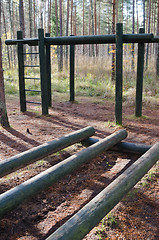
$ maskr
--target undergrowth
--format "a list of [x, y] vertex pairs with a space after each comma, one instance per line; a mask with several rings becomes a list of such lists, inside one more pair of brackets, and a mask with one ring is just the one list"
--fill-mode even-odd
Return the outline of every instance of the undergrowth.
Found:
[[[100, 96], [106, 98], [110, 100], [114, 100], [115, 92], [115, 82], [111, 82], [111, 59], [109, 56], [107, 59], [103, 58], [96, 58], [96, 59], [85, 57], [76, 57], [75, 76], [75, 92], [76, 96]], [[149, 68], [144, 72], [143, 95], [143, 102], [146, 104], [155, 103], [159, 104], [159, 79], [156, 79], [155, 72], [155, 66], [153, 62], [149, 64]], [[128, 101], [133, 105], [135, 104], [136, 86], [136, 68], [133, 72], [129, 63], [128, 65], [129, 60], [126, 58], [124, 58], [123, 75], [123, 102]], [[64, 70], [62, 72], [58, 72], [57, 68], [57, 64], [52, 64], [52, 92], [62, 93], [69, 94], [69, 71], [64, 66]], [[6, 94], [18, 94], [19, 89], [18, 76], [18, 69], [17, 68], [13, 69], [5, 69], [4, 73], [5, 79], [5, 88]], [[25, 88], [27, 89], [40, 90], [40, 81], [34, 80], [25, 80], [26, 85]], [[40, 75], [39, 70], [34, 68], [35, 69], [29, 69], [25, 71], [25, 76], [30, 77], [39, 77]], [[27, 92], [27, 95], [36, 95], [40, 93], [34, 92]]]

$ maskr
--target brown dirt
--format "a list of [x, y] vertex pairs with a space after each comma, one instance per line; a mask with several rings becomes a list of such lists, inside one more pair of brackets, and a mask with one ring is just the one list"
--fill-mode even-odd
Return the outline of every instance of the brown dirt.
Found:
[[[108, 151], [103, 153], [97, 158], [92, 160], [64, 178], [45, 191], [33, 197], [28, 201], [23, 203], [17, 208], [0, 219], [0, 240], [12, 240], [16, 239], [21, 240], [41, 240], [46, 238], [103, 189], [127, 167], [135, 161], [139, 156], [131, 154]], [[1, 128], [0, 135], [1, 140], [0, 147], [0, 157], [2, 160], [48, 141], [52, 140], [63, 135], [90, 125], [94, 127], [96, 131], [95, 137], [104, 138], [119, 128], [113, 124], [114, 118], [114, 104], [105, 99], [85, 98], [77, 98], [78, 103], [72, 104], [69, 102], [54, 102], [53, 107], [50, 111], [50, 116], [41, 116], [39, 107], [35, 106], [28, 106], [28, 111], [20, 114], [18, 101], [16, 97], [10, 98], [6, 101], [11, 129], [5, 129]], [[154, 165], [155, 173], [152, 177], [146, 180], [146, 184], [139, 183], [112, 211], [117, 221], [116, 226], [108, 226], [106, 218], [86, 236], [85, 239], [133, 239], [159, 239], [159, 230], [158, 232], [159, 220], [158, 175], [158, 164]], [[124, 104], [123, 111], [123, 123], [128, 133], [127, 141], [132, 142], [148, 144], [153, 144], [159, 141], [159, 106], [155, 105], [151, 106], [143, 106], [143, 118], [136, 119], [131, 116], [134, 114], [134, 107], [128, 104]], [[0, 193], [4, 192], [45, 170], [51, 166], [84, 148], [79, 143], [75, 145], [35, 163], [28, 166], [0, 179]], [[30, 133], [26, 132], [28, 127]]]

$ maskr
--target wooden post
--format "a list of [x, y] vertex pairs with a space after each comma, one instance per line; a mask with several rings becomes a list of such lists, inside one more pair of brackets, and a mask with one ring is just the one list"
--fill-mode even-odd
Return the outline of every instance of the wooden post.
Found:
[[[137, 69], [137, 73], [136, 90], [136, 101], [135, 116], [137, 117], [141, 117], [142, 115], [142, 102], [143, 86], [143, 79], [144, 63], [144, 43], [138, 43], [138, 54]], [[139, 33], [145, 33], [145, 29], [144, 28], [140, 28]]]
[[44, 34], [44, 30], [42, 29], [38, 29], [39, 45], [39, 51], [40, 65], [40, 69], [41, 85], [41, 93], [42, 109], [42, 113], [43, 115], [47, 115], [48, 113], [48, 96], [47, 81], [46, 64], [46, 56], [45, 45]]
[[[114, 151], [130, 153], [135, 154], [141, 155], [145, 153], [147, 151], [153, 146], [149, 145], [141, 144], [126, 142], [122, 142], [118, 143], [110, 149], [110, 151]], [[86, 139], [81, 142], [83, 146], [87, 147], [92, 145], [93, 144], [94, 144], [99, 141], [99, 139], [91, 137], [87, 138], [89, 139]]]
[[52, 141], [43, 144], [37, 147], [35, 147], [31, 149], [9, 158], [2, 161], [0, 161], [0, 177], [2, 177], [14, 171], [30, 164], [36, 161], [45, 157], [61, 150], [67, 147], [83, 140], [93, 135], [94, 135], [95, 131], [93, 127], [87, 127], [66, 135], [60, 138], [55, 139]]
[[[74, 82], [74, 78], [75, 62], [75, 45], [71, 44], [70, 47], [70, 101], [73, 102], [75, 101], [75, 95]], [[75, 35], [70, 35], [73, 36]]]
[[[48, 97], [48, 106], [51, 107], [52, 105], [51, 89], [51, 62], [50, 49], [50, 45], [46, 45], [46, 61], [47, 77], [47, 81]], [[45, 36], [46, 37], [50, 37], [50, 33], [46, 33]]]
[[62, 239], [69, 240], [73, 239], [79, 240], [83, 239], [85, 235], [89, 233], [91, 229], [93, 229], [117, 204], [136, 184], [159, 159], [159, 141], [149, 150], [143, 155], [125, 171], [117, 178], [102, 191], [73, 216], [45, 240], [64, 240]]
[[128, 136], [126, 130], [119, 130], [104, 139], [93, 145], [81, 151], [59, 163], [51, 167], [45, 171], [39, 174], [19, 185], [0, 195], [0, 217], [2, 216], [9, 211], [13, 209], [28, 199], [32, 197], [41, 191], [51, 186], [66, 175], [70, 173], [74, 170], [76, 169], [84, 163], [85, 163], [96, 157], [100, 153], [110, 148], [118, 142], [119, 142]]
[[[26, 96], [25, 89], [24, 72], [24, 57], [23, 48], [23, 44], [22, 42], [18, 42], [17, 46], [18, 58], [19, 77], [19, 87], [20, 103], [20, 111], [25, 112], [26, 110]], [[22, 31], [17, 31], [17, 40], [19, 40], [23, 39], [23, 35]]]
[[121, 23], [117, 23], [116, 28], [116, 86], [115, 103], [115, 112], [116, 124], [118, 124], [122, 125], [122, 94], [123, 76], [123, 24]]

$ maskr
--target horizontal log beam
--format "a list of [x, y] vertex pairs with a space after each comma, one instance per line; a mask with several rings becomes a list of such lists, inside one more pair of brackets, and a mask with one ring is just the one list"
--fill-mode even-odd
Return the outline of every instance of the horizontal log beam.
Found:
[[75, 240], [80, 240], [103, 219], [104, 216], [110, 212], [113, 208], [125, 195], [130, 189], [136, 185], [136, 184], [147, 172], [159, 159], [159, 141], [149, 150], [134, 163], [107, 187], [79, 211], [64, 224], [45, 240], [72, 240], [77, 239]]
[[81, 129], [72, 133], [63, 136], [63, 137], [55, 139], [54, 140], [33, 148], [31, 149], [9, 158], [2, 161], [0, 161], [0, 177], [2, 177], [14, 171], [30, 164], [49, 155], [59, 151], [62, 149], [81, 141], [93, 135], [94, 135], [95, 131], [93, 127], [88, 127]]
[[112, 134], [108, 137], [89, 147], [88, 148], [81, 151], [59, 163], [45, 171], [26, 181], [18, 186], [0, 195], [0, 216], [2, 216], [9, 211], [13, 210], [15, 208], [26, 200], [32, 197], [41, 191], [44, 190], [49, 187], [69, 173], [77, 168], [82, 164], [94, 158], [100, 153], [110, 148], [118, 142], [119, 142], [128, 136], [126, 130], [119, 130], [119, 131]]
[[[116, 41], [116, 35], [114, 34], [110, 35], [100, 35], [80, 36], [73, 36], [53, 37], [45, 37], [45, 44], [48, 45], [69, 45], [92, 44], [104, 44], [115, 43]], [[123, 34], [123, 43], [145, 43], [152, 42], [154, 38], [154, 35], [152, 34]], [[10, 40], [6, 40], [5, 43], [7, 45], [15, 45], [19, 42], [22, 42], [23, 44], [27, 44], [31, 46], [35, 46], [38, 45], [39, 39], [37, 38], [31, 39], [27, 38], [29, 39], [15, 40], [17, 39]]]
[[[149, 145], [141, 144], [125, 142], [121, 142], [119, 143], [118, 143], [110, 149], [109, 150], [117, 151], [122, 152], [137, 154], [141, 155], [145, 153], [147, 151], [153, 146]], [[86, 139], [81, 142], [83, 146], [87, 147], [99, 141], [99, 139], [91, 137], [87, 139]]]

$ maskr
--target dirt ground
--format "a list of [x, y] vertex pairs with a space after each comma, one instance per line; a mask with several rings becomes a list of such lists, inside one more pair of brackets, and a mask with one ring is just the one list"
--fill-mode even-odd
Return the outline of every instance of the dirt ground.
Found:
[[[0, 219], [0, 240], [41, 240], [45, 239], [95, 196], [111, 182], [125, 169], [133, 163], [139, 156], [133, 154], [114, 152], [116, 151], [106, 151], [96, 158], [78, 168], [77, 170], [68, 175], [52, 186], [20, 205], [15, 209]], [[27, 113], [20, 113], [19, 108], [18, 98], [14, 97], [8, 97], [7, 102], [8, 113], [11, 129], [0, 129], [0, 157], [2, 161], [7, 158], [51, 140], [87, 126], [92, 126], [96, 129], [95, 137], [99, 138], [103, 138], [120, 129], [113, 123], [114, 119], [114, 104], [104, 98], [91, 98], [81, 97], [77, 98], [77, 102], [73, 104], [65, 101], [57, 102], [53, 102], [53, 108], [49, 109], [50, 116], [41, 116], [39, 106], [29, 105]], [[96, 239], [109, 239], [114, 240], [119, 239], [134, 240], [138, 239], [153, 240], [159, 239], [159, 198], [158, 191], [159, 187], [158, 182], [159, 177], [158, 164], [153, 167], [155, 173], [150, 175], [147, 180], [142, 180], [112, 211], [110, 217], [114, 215], [115, 219], [114, 225], [108, 224], [108, 216], [84, 238], [85, 240]], [[153, 144], [159, 141], [159, 105], [147, 105], [143, 106], [143, 113], [144, 117], [137, 119], [133, 117], [135, 107], [128, 103], [124, 103], [123, 110], [123, 126], [127, 130], [128, 134], [126, 141], [130, 142], [148, 144]], [[84, 148], [80, 143], [74, 145], [48, 157], [19, 170], [0, 179], [0, 194], [20, 184]]]

